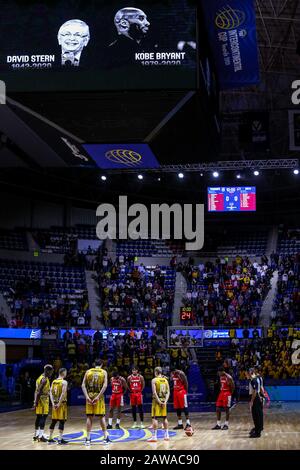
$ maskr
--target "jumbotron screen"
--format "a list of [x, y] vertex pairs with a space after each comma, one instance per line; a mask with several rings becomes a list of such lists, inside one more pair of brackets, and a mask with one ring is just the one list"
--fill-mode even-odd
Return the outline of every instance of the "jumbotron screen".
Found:
[[7, 91], [49, 91], [139, 89], [152, 89], [173, 88], [192, 89], [196, 88], [197, 52], [196, 29], [196, 8], [190, 0], [156, 0], [152, 1], [98, 0], [31, 0], [27, 2], [19, 0], [0, 1], [1, 20], [0, 37], [0, 79], [6, 82]]
[[247, 212], [256, 211], [256, 187], [252, 187], [208, 187], [208, 212]]

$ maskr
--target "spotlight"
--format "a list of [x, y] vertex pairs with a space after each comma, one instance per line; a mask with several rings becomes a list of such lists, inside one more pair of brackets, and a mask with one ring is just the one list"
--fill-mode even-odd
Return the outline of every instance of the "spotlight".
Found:
[[159, 178], [158, 176], [157, 181], [159, 181], [160, 183], [161, 179], [160, 176]]
[[139, 174], [138, 177], [139, 180], [143, 180], [143, 175]]
[[181, 180], [182, 179], [184, 178], [184, 174], [183, 173], [179, 173], [178, 176]]
[[108, 178], [104, 175], [102, 175], [101, 178], [102, 181], [106, 181], [107, 179]]
[[236, 177], [237, 179], [241, 179], [241, 174], [237, 174]]
[[256, 170], [253, 172], [254, 176], [259, 176], [260, 174], [261, 173], [257, 170]]
[[202, 173], [200, 173], [200, 176], [203, 177], [205, 175]]
[[220, 177], [219, 176], [219, 172], [215, 171], [213, 173], [213, 177], [216, 178]]
[[294, 169], [293, 171], [294, 175], [298, 175], [299, 173], [299, 169]]

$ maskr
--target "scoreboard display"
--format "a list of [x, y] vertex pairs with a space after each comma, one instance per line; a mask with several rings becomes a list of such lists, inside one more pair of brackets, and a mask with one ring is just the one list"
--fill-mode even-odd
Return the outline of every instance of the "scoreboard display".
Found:
[[192, 307], [181, 307], [180, 312], [180, 320], [184, 322], [187, 321], [193, 321], [195, 320], [195, 316]]
[[208, 212], [250, 212], [256, 211], [256, 187], [208, 187]]

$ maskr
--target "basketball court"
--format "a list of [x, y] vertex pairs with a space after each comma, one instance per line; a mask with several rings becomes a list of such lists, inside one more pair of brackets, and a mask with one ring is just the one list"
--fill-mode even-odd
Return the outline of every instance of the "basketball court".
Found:
[[[110, 431], [110, 438], [114, 441], [110, 446], [104, 446], [101, 442], [103, 436], [95, 420], [92, 435], [92, 444], [89, 449], [84, 446], [85, 433], [84, 429], [85, 425], [84, 409], [80, 407], [69, 407], [69, 419], [66, 424], [64, 437], [70, 441], [66, 446], [51, 445], [32, 442], [35, 415], [31, 410], [18, 411], [0, 414], [0, 450], [83, 450], [156, 450], [274, 450], [299, 450], [300, 438], [300, 403], [290, 403], [274, 404], [265, 411], [265, 428], [260, 439], [251, 439], [247, 436], [252, 425], [248, 404], [242, 403], [233, 408], [231, 416], [230, 427], [228, 431], [215, 431], [211, 430], [215, 423], [215, 414], [210, 412], [206, 413], [193, 413], [191, 417], [195, 432], [192, 437], [187, 437], [183, 431], [176, 431], [172, 429], [176, 424], [176, 417], [173, 413], [169, 415], [170, 431], [170, 442], [163, 441], [163, 432], [158, 432], [158, 443], [152, 444], [145, 441], [152, 435], [149, 429], [150, 419], [147, 415], [144, 423], [148, 426], [143, 430], [130, 429], [132, 422], [129, 416], [123, 418], [121, 424], [123, 429]], [[49, 418], [46, 427], [46, 432], [50, 422]]]

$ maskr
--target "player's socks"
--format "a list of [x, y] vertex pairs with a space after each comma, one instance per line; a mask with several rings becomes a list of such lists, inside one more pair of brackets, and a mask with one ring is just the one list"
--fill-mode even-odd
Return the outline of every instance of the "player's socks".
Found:
[[165, 431], [164, 436], [164, 440], [169, 440], [169, 433], [168, 429], [166, 430]]
[[92, 439], [90, 437], [90, 432], [87, 432], [87, 434], [86, 439], [88, 440]]
[[48, 441], [45, 435], [44, 430], [40, 430], [39, 432], [38, 439], [39, 442], [46, 442]]
[[229, 422], [227, 421], [226, 420], [222, 428], [224, 430], [228, 430], [229, 428]]
[[64, 445], [68, 444], [68, 441], [67, 441], [62, 438], [62, 439], [58, 441], [58, 445]]
[[140, 423], [140, 428], [143, 429], [145, 428], [145, 426], [143, 422]]
[[222, 429], [220, 421], [218, 421], [216, 425], [216, 426], [213, 427], [212, 430], [218, 430]]
[[113, 419], [111, 418], [108, 419], [108, 424], [111, 425], [113, 424]]
[[157, 431], [153, 431], [151, 438], [148, 439], [148, 442], [157, 442]]
[[186, 425], [190, 426], [191, 425], [190, 420], [191, 419], [186, 419]]
[[132, 426], [132, 429], [134, 429], [138, 428], [138, 426], [137, 422], [134, 422]]
[[117, 419], [116, 422], [116, 429], [120, 429], [120, 419]]

